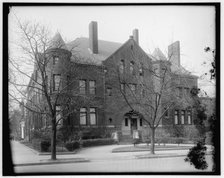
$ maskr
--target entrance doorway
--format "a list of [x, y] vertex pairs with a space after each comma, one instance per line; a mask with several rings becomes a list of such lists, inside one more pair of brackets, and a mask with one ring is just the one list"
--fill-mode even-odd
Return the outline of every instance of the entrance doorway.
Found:
[[137, 130], [137, 118], [132, 118], [131, 121], [131, 133], [133, 133], [133, 130]]

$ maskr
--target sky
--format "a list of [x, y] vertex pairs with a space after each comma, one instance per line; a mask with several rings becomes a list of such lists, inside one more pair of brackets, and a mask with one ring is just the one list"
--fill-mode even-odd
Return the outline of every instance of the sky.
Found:
[[[88, 37], [88, 26], [91, 21], [98, 21], [98, 39], [123, 43], [127, 41], [132, 34], [132, 30], [136, 28], [139, 30], [139, 43], [143, 50], [148, 53], [152, 53], [158, 46], [167, 56], [168, 45], [176, 41], [180, 41], [181, 55], [181, 65], [194, 74], [200, 76], [210, 69], [209, 63], [213, 57], [209, 54], [204, 52], [204, 48], [208, 46], [215, 50], [215, 9], [211, 6], [82, 6], [44, 7], [40, 6], [32, 7], [29, 6], [25, 7], [12, 7], [11, 13], [9, 15], [9, 39], [16, 42], [17, 36], [15, 32], [15, 15], [22, 21], [28, 20], [34, 22], [38, 22], [49, 27], [53, 33], [60, 32], [64, 40], [68, 42], [80, 37]], [[203, 88], [210, 96], [215, 96], [214, 85], [210, 82], [204, 82], [208, 80], [199, 80], [199, 87]]]

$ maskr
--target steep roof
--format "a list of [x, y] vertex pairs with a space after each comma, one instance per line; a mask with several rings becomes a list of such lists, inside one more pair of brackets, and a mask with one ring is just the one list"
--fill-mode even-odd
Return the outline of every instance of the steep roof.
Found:
[[90, 48], [89, 47], [89, 38], [81, 37], [82, 38], [77, 38], [77, 39], [67, 44], [67, 47], [72, 53], [73, 54], [71, 60], [74, 61], [82, 63], [92, 63], [100, 65], [101, 63], [122, 46], [122, 44], [120, 43], [113, 42], [101, 40], [98, 40], [98, 54], [93, 54]]
[[159, 48], [155, 48], [155, 49], [152, 55], [153, 56], [158, 60], [167, 60], [166, 56], [165, 56]]
[[[155, 61], [167, 61], [167, 58], [159, 48], [155, 48], [154, 53], [153, 51], [152, 55], [148, 54], [148, 56], [149, 56]], [[188, 75], [192, 74], [188, 71], [182, 66], [181, 65], [179, 66], [171, 62], [171, 71], [176, 74]]]
[[[89, 38], [83, 37], [78, 38], [73, 41], [66, 44], [65, 43], [60, 34], [61, 33], [56, 33], [51, 42], [51, 47], [54, 48], [60, 48], [68, 50], [72, 52], [71, 62], [72, 61], [77, 62], [85, 64], [92, 64], [101, 65], [103, 60], [105, 60], [116, 51], [123, 45], [122, 43], [112, 42], [110, 41], [98, 40], [98, 53], [96, 54], [92, 53], [91, 49], [89, 47]], [[156, 48], [153, 53], [154, 54], [148, 54], [149, 57], [154, 61], [167, 61], [167, 58], [162, 52], [159, 48]], [[174, 65], [176, 64], [171, 64], [171, 71], [175, 73], [175, 74], [179, 74], [190, 75], [191, 73], [184, 68], [185, 67]]]
[[67, 48], [65, 43], [61, 36], [62, 35], [58, 32], [57, 32], [50, 42], [50, 48], [57, 48], [64, 49], [68, 50], [68, 48]]

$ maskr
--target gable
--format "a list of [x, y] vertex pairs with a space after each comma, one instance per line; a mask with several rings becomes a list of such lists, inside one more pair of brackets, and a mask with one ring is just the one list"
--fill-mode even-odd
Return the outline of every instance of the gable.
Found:
[[101, 40], [98, 40], [98, 54], [94, 54], [89, 47], [89, 38], [87, 38], [81, 37], [83, 38], [78, 38], [75, 40], [67, 44], [66, 43], [67, 47], [72, 53], [71, 61], [75, 62], [91, 64], [101, 65], [104, 60], [106, 59], [118, 49], [123, 45], [120, 43], [113, 42]]

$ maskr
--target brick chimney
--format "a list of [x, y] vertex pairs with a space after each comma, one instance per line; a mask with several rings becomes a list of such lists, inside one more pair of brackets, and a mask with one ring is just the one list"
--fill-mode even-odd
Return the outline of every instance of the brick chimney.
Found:
[[138, 45], [139, 43], [139, 34], [138, 29], [134, 29], [133, 32], [133, 38]]
[[92, 21], [89, 25], [89, 48], [91, 49], [94, 54], [98, 54], [98, 36], [97, 23], [96, 21]]
[[180, 66], [180, 43], [181, 42], [177, 41], [168, 46], [168, 59], [170, 60], [171, 64], [173, 64], [177, 66]]

